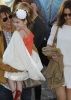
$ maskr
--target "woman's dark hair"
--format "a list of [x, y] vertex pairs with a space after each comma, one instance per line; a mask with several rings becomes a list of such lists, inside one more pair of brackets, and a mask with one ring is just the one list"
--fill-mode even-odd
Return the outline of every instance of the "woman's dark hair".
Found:
[[65, 1], [64, 1], [60, 7], [57, 20], [57, 26], [62, 27], [65, 22], [64, 15], [64, 10], [66, 9], [70, 9], [71, 12], [71, 0], [67, 0]]

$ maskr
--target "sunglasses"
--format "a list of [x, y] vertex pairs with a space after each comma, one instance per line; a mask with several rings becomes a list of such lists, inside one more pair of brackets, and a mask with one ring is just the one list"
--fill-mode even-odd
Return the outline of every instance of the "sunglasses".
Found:
[[3, 22], [5, 22], [9, 19], [7, 18], [12, 19], [12, 15], [8, 15], [10, 16], [3, 18]]
[[63, 14], [65, 18], [66, 17], [68, 16], [71, 17], [71, 13], [67, 14], [65, 13]]

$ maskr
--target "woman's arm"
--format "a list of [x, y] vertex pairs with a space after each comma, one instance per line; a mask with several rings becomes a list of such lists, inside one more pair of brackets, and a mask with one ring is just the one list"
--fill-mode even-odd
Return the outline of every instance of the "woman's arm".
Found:
[[47, 42], [47, 45], [52, 46], [53, 44], [53, 42], [57, 29], [58, 26], [55, 24], [54, 24], [51, 29], [51, 32]]

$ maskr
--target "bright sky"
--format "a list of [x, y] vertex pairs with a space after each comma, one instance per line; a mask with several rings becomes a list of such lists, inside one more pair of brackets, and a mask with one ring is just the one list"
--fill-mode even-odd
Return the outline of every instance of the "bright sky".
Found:
[[14, 0], [0, 0], [0, 4], [2, 4], [6, 5], [11, 6], [11, 5], [13, 1]]

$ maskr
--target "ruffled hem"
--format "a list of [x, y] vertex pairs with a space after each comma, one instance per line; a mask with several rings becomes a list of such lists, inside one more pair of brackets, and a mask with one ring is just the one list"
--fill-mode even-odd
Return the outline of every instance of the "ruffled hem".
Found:
[[14, 72], [13, 73], [5, 71], [4, 77], [9, 79], [12, 80], [19, 81], [23, 81], [29, 78], [28, 73], [26, 72], [16, 72], [18, 73]]

